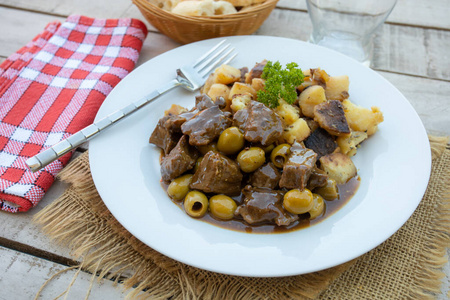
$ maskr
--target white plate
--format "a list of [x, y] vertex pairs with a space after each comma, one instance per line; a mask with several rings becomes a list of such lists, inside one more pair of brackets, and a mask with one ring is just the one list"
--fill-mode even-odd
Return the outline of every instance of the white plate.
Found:
[[[227, 274], [247, 276], [284, 276], [302, 274], [329, 268], [348, 261], [367, 252], [383, 242], [399, 229], [413, 213], [425, 192], [430, 173], [431, 157], [428, 139], [419, 117], [404, 96], [391, 84], [375, 72], [336, 52], [304, 42], [282, 38], [258, 36], [243, 36], [227, 38], [237, 49], [239, 54], [232, 64], [237, 67], [251, 66], [264, 59], [286, 63], [295, 61], [304, 69], [320, 67], [332, 75], [348, 75], [350, 79], [350, 100], [365, 107], [378, 106], [384, 114], [385, 121], [379, 126], [379, 131], [363, 144], [354, 159], [361, 178], [361, 185], [356, 195], [337, 212], [318, 224], [302, 230], [281, 234], [251, 234], [227, 230], [189, 217], [168, 198], [160, 183], [159, 149], [148, 143], [149, 137], [165, 110], [175, 103], [191, 108], [194, 104], [194, 94], [180, 88], [172, 91], [90, 142], [90, 164], [95, 185], [108, 208], [121, 224], [135, 236], [150, 247], [174, 259], [199, 268]], [[143, 96], [173, 77], [175, 68], [194, 60], [218, 41], [208, 40], [183, 46], [163, 54], [145, 63], [122, 80], [107, 98], [98, 113], [97, 119]]]

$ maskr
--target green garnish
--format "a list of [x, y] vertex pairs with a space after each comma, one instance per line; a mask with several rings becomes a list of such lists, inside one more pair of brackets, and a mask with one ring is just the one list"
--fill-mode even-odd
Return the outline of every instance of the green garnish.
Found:
[[263, 72], [261, 77], [266, 80], [264, 90], [258, 91], [257, 95], [258, 101], [263, 103], [270, 108], [278, 107], [280, 98], [284, 99], [288, 104], [293, 104], [297, 98], [296, 87], [303, 83], [304, 77], [302, 70], [298, 68], [298, 64], [293, 62], [286, 64], [286, 69], [282, 69], [282, 65], [278, 61], [274, 63], [268, 61], [263, 70]]

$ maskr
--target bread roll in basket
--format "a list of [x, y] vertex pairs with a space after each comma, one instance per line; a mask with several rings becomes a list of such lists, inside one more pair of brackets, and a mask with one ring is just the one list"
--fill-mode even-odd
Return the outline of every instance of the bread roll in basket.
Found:
[[236, 6], [251, 3], [257, 4], [245, 6], [236, 13], [230, 14], [211, 16], [190, 16], [173, 13], [167, 10], [163, 9], [147, 0], [131, 0], [138, 8], [142, 14], [154, 27], [167, 36], [180, 43], [185, 44], [206, 39], [218, 37], [238, 35], [248, 35], [254, 33], [268, 17], [277, 4], [278, 0], [266, 0], [260, 4], [261, 0], [226, 0]]

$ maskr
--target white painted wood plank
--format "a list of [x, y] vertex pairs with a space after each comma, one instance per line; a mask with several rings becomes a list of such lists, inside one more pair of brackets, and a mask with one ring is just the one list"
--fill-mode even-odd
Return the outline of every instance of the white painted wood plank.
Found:
[[[66, 266], [55, 263], [6, 248], [0, 247], [0, 300], [12, 300], [33, 299], [43, 284], [56, 273], [66, 269]], [[101, 299], [124, 299], [125, 295], [119, 287], [114, 286], [112, 281], [103, 279], [99, 282], [95, 279], [89, 298], [90, 300]], [[42, 291], [41, 296], [37, 299], [54, 299], [59, 295], [64, 292], [71, 282], [77, 270], [71, 270], [62, 274], [51, 281]], [[80, 272], [74, 284], [70, 289], [67, 299], [85, 299], [90, 283], [91, 275], [84, 272]]]
[[[26, 9], [64, 16], [72, 14], [82, 14], [93, 17], [114, 18], [123, 17], [123, 15], [130, 7], [134, 6], [130, 0], [116, 0], [112, 3], [107, 0], [95, 0], [97, 1], [85, 0], [74, 1], [70, 0], [0, 0], [0, 5]], [[430, 0], [426, 1], [420, 0], [398, 0], [397, 4], [386, 22], [397, 24], [404, 24], [414, 26], [420, 26], [446, 29], [450, 29], [450, 6], [448, 0]], [[306, 11], [306, 2], [303, 0], [280, 0], [277, 6], [280, 8], [300, 10]], [[136, 8], [134, 16], [140, 18], [140, 14]]]
[[400, 90], [400, 91], [406, 97], [417, 112], [425, 127], [428, 133], [438, 135], [446, 135], [450, 136], [450, 85], [448, 82], [417, 77], [401, 75], [393, 73], [383, 72], [378, 72]]
[[[0, 56], [6, 57], [18, 50], [38, 34], [49, 22], [57, 20], [62, 22], [66, 18], [57, 17], [19, 10], [0, 7], [0, 28], [2, 28], [2, 35], [0, 35]], [[139, 64], [153, 57], [181, 45], [161, 34], [150, 32], [144, 43], [144, 44], [138, 64]]]
[[406, 73], [412, 75], [448, 80], [450, 79], [450, 31], [442, 31], [431, 29], [424, 30], [420, 28], [416, 28], [391, 25], [384, 25], [376, 36], [375, 43], [374, 68], [379, 70], [402, 73]]
[[112, 1], [104, 0], [79, 0], [75, 1], [65, 0], [0, 0], [0, 5], [3, 5], [11, 7], [15, 7], [27, 10], [43, 12], [43, 13], [52, 14], [63, 16], [67, 16], [73, 14], [82, 14], [89, 16], [100, 18], [116, 18], [121, 17], [121, 14], [129, 7], [134, 4], [129, 0], [116, 0]]
[[[387, 20], [388, 23], [397, 24], [402, 24], [414, 26], [418, 26], [447, 29], [450, 29], [450, 4], [448, 0], [429, 0], [425, 1], [421, 0], [399, 0]], [[306, 0], [280, 0], [277, 7], [282, 8], [302, 10], [307, 11]]]
[[[373, 62], [373, 67], [378, 70], [389, 71], [439, 79], [450, 80], [450, 60], [449, 56], [450, 36], [450, 31], [445, 31], [393, 25], [386, 24], [382, 27], [375, 40], [376, 50]], [[0, 25], [5, 33], [0, 38], [2, 42], [0, 49], [0, 56], [7, 56], [25, 44], [43, 28], [47, 22], [56, 19], [53, 17], [14, 9], [0, 8], [0, 14], [4, 16], [0, 21]], [[281, 10], [275, 10], [261, 27], [256, 34], [265, 35], [280, 36], [302, 40], [307, 40], [312, 28], [307, 13], [297, 11]], [[160, 49], [170, 49], [179, 45], [169, 39], [160, 37], [151, 32], [147, 38], [143, 54], [146, 58], [155, 53], [160, 53]]]
[[[450, 80], [450, 31], [436, 30], [385, 24], [375, 36], [375, 54], [373, 60], [373, 68], [379, 70], [395, 72], [439, 79]], [[270, 15], [268, 19], [260, 28], [256, 33], [260, 35], [280, 36], [302, 40], [308, 40], [312, 27], [310, 20], [307, 13], [297, 11], [281, 10], [276, 10]]]
[[[53, 255], [52, 254], [71, 259], [70, 250], [57, 244], [46, 235], [44, 235], [39, 226], [32, 222], [33, 217], [43, 208], [61, 195], [67, 187], [66, 183], [56, 180], [47, 192], [43, 199], [39, 202], [37, 206], [24, 213], [11, 214], [11, 213], [0, 211], [0, 238], [25, 245], [29, 247], [28, 252], [33, 253], [36, 249], [48, 252], [49, 255]], [[72, 158], [73, 160], [81, 154], [76, 151]]]
[[6, 57], [19, 49], [31, 40], [44, 29], [49, 22], [57, 20], [62, 21], [66, 18], [64, 18], [27, 12], [18, 10], [5, 8], [0, 7], [0, 28], [2, 28], [0, 38], [0, 55]]
[[13, 214], [1, 211], [0, 212], [0, 237], [5, 239], [23, 244], [30, 247], [27, 251], [34, 252], [34, 248], [45, 251], [49, 253], [68, 258], [70, 258], [70, 250], [60, 246], [55, 242], [51, 240], [48, 236], [43, 234], [39, 226], [38, 226], [32, 222], [33, 216], [41, 210], [41, 209], [61, 195], [66, 187], [66, 185], [56, 180], [42, 200], [37, 206], [24, 213]]
[[158, 32], [158, 31], [153, 25], [149, 23], [141, 13], [137, 7], [134, 4], [129, 7], [123, 12], [121, 13], [121, 17], [132, 18], [138, 19], [142, 21], [147, 24], [147, 27], [149, 31]]

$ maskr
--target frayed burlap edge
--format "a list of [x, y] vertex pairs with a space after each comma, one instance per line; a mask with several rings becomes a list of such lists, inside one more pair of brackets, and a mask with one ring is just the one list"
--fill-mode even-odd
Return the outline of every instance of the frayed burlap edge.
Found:
[[[36, 215], [35, 222], [43, 226], [43, 231], [61, 244], [71, 248], [75, 259], [80, 261], [80, 268], [102, 278], [108, 278], [123, 282], [124, 289], [131, 289], [126, 298], [179, 299], [275, 299], [283, 298], [314, 299], [321, 295], [325, 298], [335, 298], [326, 296], [327, 287], [331, 286], [334, 291], [333, 285], [341, 279], [346, 270], [351, 269], [356, 260], [330, 269], [305, 275], [280, 278], [251, 278], [223, 275], [194, 268], [175, 261], [155, 251], [139, 241], [121, 226], [109, 212], [97, 192], [91, 177], [87, 152], [76, 159], [60, 173], [60, 179], [69, 183], [70, 186], [63, 195]], [[428, 291], [426, 287], [439, 284], [437, 272], [430, 272], [445, 263], [441, 251], [429, 251], [433, 254], [423, 260], [433, 262], [430, 266], [425, 263], [421, 267], [423, 274], [431, 274], [420, 279], [419, 287], [414, 295], [437, 291], [435, 287]], [[438, 158], [445, 149], [448, 139], [429, 137], [433, 158]], [[437, 248], [445, 250], [445, 238], [448, 238], [448, 229], [441, 228], [443, 233], [438, 238], [440, 242]], [[440, 216], [448, 221], [448, 207], [447, 214]], [[430, 245], [436, 245], [436, 239]]]

